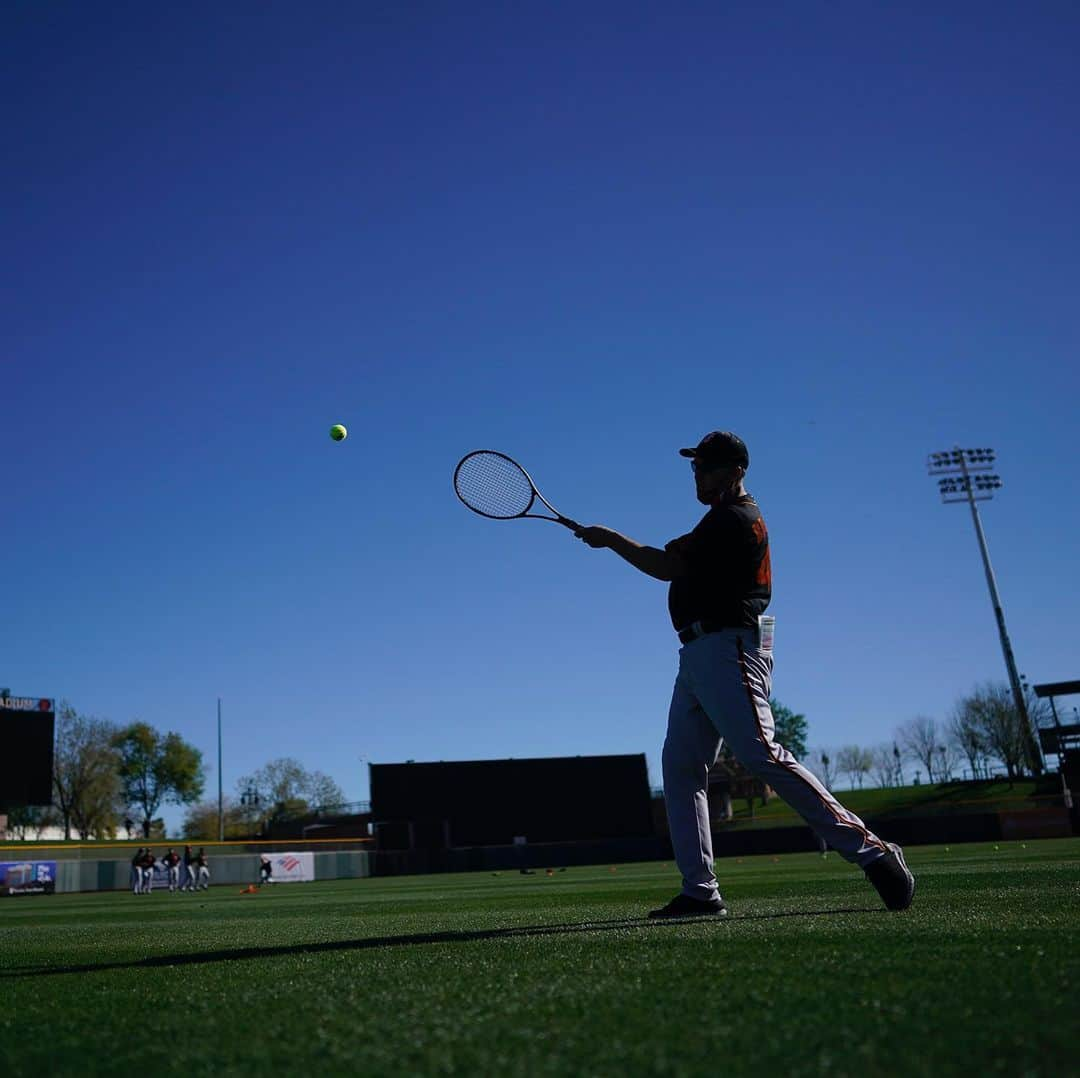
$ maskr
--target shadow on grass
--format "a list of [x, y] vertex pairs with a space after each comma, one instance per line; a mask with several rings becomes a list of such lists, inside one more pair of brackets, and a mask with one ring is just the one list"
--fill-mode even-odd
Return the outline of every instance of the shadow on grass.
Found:
[[625, 918], [573, 923], [425, 933], [260, 947], [238, 948], [205, 952], [154, 956], [130, 961], [50, 966], [39, 966], [0, 970], [0, 980], [111, 971], [195, 966], [234, 961], [381, 949], [392, 947], [470, 942], [628, 929], [664, 930], [688, 923], [708, 923], [727, 924], [741, 922], [778, 920], [788, 918], [889, 912], [881, 907], [853, 907], [720, 917], [710, 916], [671, 919]]

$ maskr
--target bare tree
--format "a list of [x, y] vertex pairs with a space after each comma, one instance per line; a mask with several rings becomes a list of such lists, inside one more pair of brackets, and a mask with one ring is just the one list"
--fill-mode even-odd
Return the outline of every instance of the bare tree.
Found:
[[950, 716], [948, 727], [948, 735], [951, 743], [966, 759], [974, 778], [978, 778], [989, 773], [989, 747], [978, 715], [969, 698], [964, 697], [955, 704]]
[[837, 767], [840, 772], [848, 775], [853, 788], [857, 785], [861, 790], [865, 776], [873, 768], [873, 752], [856, 745], [848, 745], [842, 747], [837, 753]]
[[952, 780], [955, 771], [958, 767], [962, 759], [962, 754], [958, 748], [949, 741], [943, 741], [938, 747], [937, 751], [938, 757], [936, 776], [938, 782], [947, 782]]
[[836, 764], [838, 773], [847, 776], [850, 784], [850, 789], [855, 787], [855, 778], [858, 768], [859, 747], [855, 745], [840, 746], [836, 753]]
[[82, 838], [105, 837], [115, 831], [120, 785], [118, 772], [119, 758], [111, 743], [117, 728], [107, 720], [81, 715], [65, 700], [56, 713], [53, 783], [54, 802], [64, 829], [65, 839], [70, 839], [73, 824]]
[[265, 765], [252, 774], [241, 778], [238, 783], [238, 788], [244, 791], [252, 790], [257, 792], [260, 801], [268, 805], [302, 799], [307, 772], [295, 758], [278, 758]]
[[1026, 707], [1030, 721], [1033, 727], [1032, 736], [1037, 749], [1040, 728], [1054, 726], [1052, 710], [1048, 699], [1038, 697], [1031, 685], [1023, 682], [1023, 693]]
[[903, 767], [903, 759], [901, 751], [895, 739], [894, 739], [891, 750], [894, 758], [895, 778], [895, 785], [899, 787], [904, 785]]
[[812, 748], [806, 759], [805, 765], [818, 776], [824, 786], [831, 790], [837, 776], [837, 765], [833, 755], [825, 748]]
[[[204, 801], [188, 806], [182, 826], [182, 835], [186, 840], [213, 841], [218, 839], [218, 803], [215, 799], [211, 801]], [[254, 831], [244, 807], [232, 798], [224, 797], [223, 802], [224, 835], [226, 839], [236, 839], [249, 837]]]
[[1003, 764], [1010, 779], [1023, 775], [1027, 756], [1027, 732], [1024, 728], [1024, 720], [1017, 710], [1009, 687], [1005, 684], [987, 682], [963, 700], [985, 741], [988, 752]]
[[860, 747], [856, 763], [856, 772], [859, 789], [863, 788], [865, 778], [873, 771], [874, 759], [873, 750], [869, 748]]
[[896, 759], [892, 745], [884, 743], [875, 747], [872, 751], [872, 769], [875, 781], [880, 788], [887, 788], [899, 785]]
[[332, 806], [345, 803], [345, 795], [336, 782], [324, 773], [317, 771], [308, 772], [295, 758], [287, 757], [273, 760], [252, 774], [241, 778], [237, 784], [242, 807], [249, 821], [257, 822], [263, 820], [280, 821], [304, 816], [311, 808]]
[[312, 807], [316, 809], [327, 809], [345, 804], [346, 800], [344, 793], [339, 785], [331, 777], [320, 771], [312, 771], [307, 774], [307, 780], [305, 791]]
[[927, 782], [934, 782], [940, 761], [938, 750], [942, 742], [936, 720], [930, 717], [920, 715], [906, 721], [897, 730], [897, 740], [905, 755], [927, 767]]

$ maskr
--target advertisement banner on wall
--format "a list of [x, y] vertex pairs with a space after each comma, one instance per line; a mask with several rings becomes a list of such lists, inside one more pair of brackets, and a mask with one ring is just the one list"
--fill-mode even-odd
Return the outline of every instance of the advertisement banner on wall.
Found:
[[0, 862], [0, 896], [11, 896], [55, 893], [56, 861], [46, 862]]
[[[162, 860], [158, 859], [153, 867], [152, 886], [153, 890], [168, 889], [169, 883], [169, 872], [168, 867]], [[182, 863], [178, 866], [178, 870], [177, 880], [178, 886], [183, 884], [185, 879], [185, 871]]]
[[286, 852], [268, 855], [272, 866], [271, 880], [275, 883], [290, 882], [309, 882], [315, 880], [314, 861], [314, 852]]

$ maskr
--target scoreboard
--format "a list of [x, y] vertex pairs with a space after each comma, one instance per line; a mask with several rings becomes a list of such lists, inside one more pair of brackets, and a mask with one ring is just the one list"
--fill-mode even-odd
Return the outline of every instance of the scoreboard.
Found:
[[55, 711], [52, 698], [0, 696], [0, 811], [17, 807], [50, 805], [53, 799], [52, 787]]

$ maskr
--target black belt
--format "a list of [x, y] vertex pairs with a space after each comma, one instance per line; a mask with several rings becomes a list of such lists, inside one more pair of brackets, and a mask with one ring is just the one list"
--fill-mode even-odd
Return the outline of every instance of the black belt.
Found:
[[693, 623], [689, 626], [679, 630], [677, 634], [681, 643], [687, 644], [705, 635], [730, 629], [734, 627], [704, 619]]

